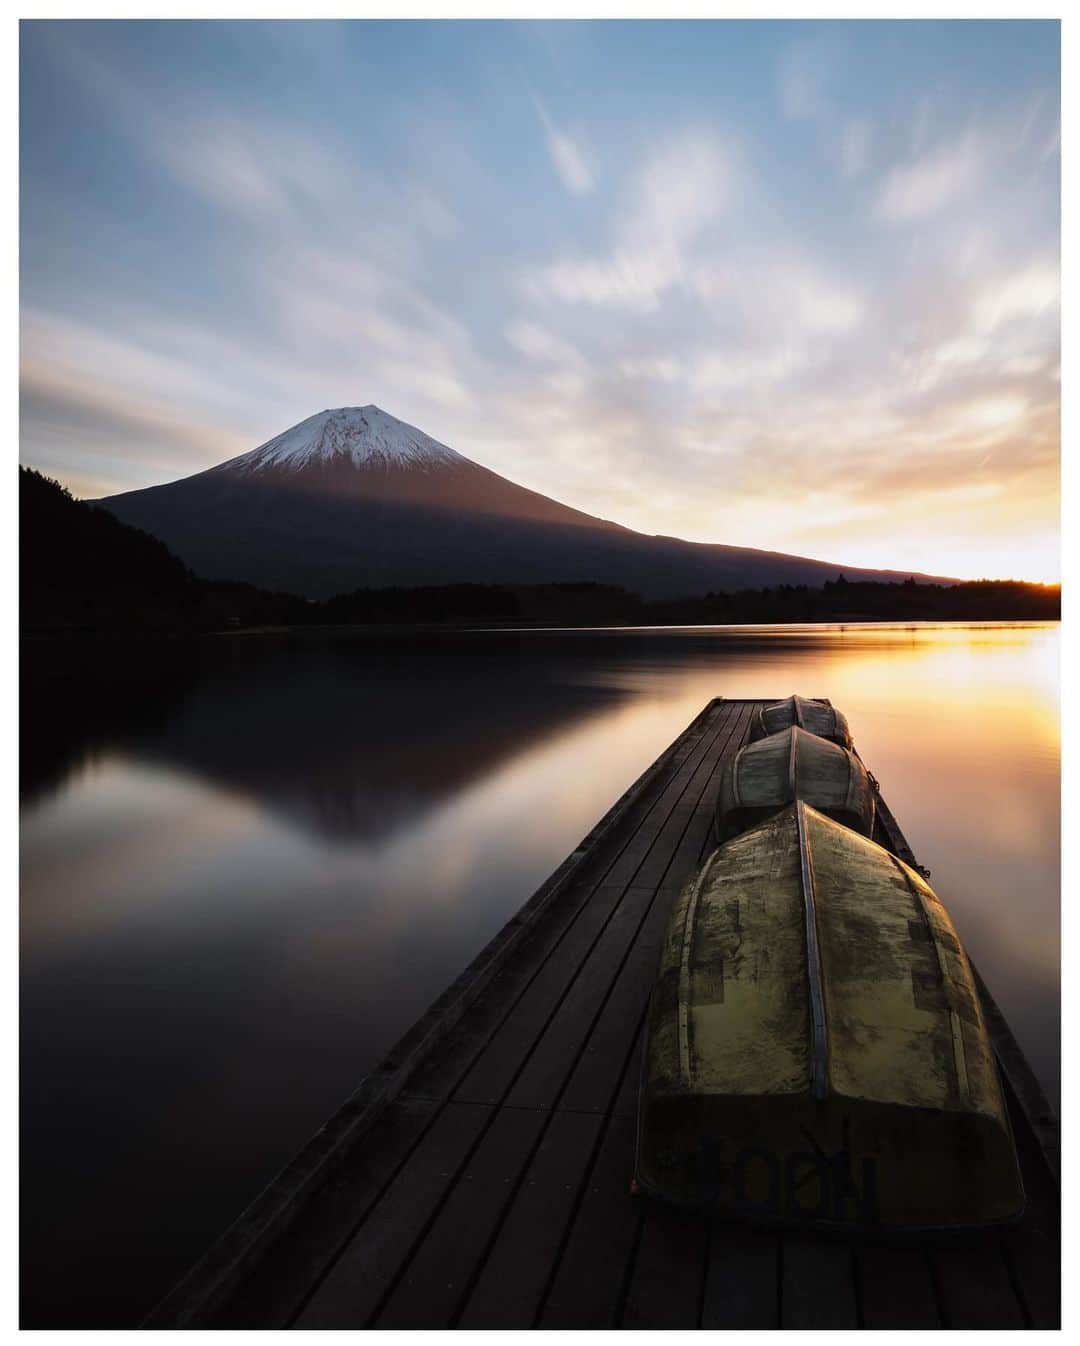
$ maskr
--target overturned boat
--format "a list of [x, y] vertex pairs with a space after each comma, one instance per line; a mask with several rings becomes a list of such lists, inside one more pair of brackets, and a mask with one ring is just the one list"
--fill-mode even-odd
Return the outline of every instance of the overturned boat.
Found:
[[755, 741], [795, 725], [850, 750], [853, 744], [846, 717], [827, 701], [810, 699], [795, 695], [760, 709], [751, 722], [749, 740]]
[[859, 758], [838, 744], [793, 725], [787, 729], [743, 746], [724, 766], [719, 790], [716, 823], [718, 840], [722, 842], [762, 822], [799, 798], [824, 814], [866, 836], [874, 834], [875, 794], [870, 777]]
[[1024, 1197], [1010, 1126], [972, 972], [947, 913], [923, 877], [883, 848], [800, 801], [715, 850], [670, 913], [650, 1009], [640, 1104], [636, 1169], [638, 1188], [670, 1201], [736, 1218], [798, 1226], [907, 1230], [970, 1227], [1009, 1221], [1021, 1213]]

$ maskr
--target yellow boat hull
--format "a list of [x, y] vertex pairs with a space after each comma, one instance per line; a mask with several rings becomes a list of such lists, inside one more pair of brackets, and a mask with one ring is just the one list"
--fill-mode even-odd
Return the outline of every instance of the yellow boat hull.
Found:
[[677, 1204], [701, 1207], [735, 1218], [820, 1227], [910, 1230], [974, 1227], [1008, 1221], [1023, 1210], [1022, 1184], [996, 1066], [970, 968], [948, 915], [924, 878], [876, 844], [800, 802], [719, 848], [682, 893], [669, 919], [650, 1009], [639, 1116], [637, 1178], [640, 1188]]

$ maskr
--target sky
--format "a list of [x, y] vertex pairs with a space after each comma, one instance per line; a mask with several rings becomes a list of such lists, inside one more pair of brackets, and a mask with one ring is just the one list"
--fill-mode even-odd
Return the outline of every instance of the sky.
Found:
[[1060, 48], [1057, 22], [714, 22], [24, 22], [21, 26], [21, 457], [86, 498], [173, 480], [247, 450], [322, 408], [374, 403], [513, 481], [643, 532], [780, 550], [848, 563], [971, 577], [1060, 578]]

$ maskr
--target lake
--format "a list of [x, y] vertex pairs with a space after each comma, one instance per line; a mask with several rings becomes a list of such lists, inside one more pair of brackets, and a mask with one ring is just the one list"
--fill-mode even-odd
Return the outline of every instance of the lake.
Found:
[[23, 1326], [133, 1326], [349, 1094], [375, 1063], [711, 697], [827, 696], [848, 715], [855, 741], [1053, 1102], [1059, 1094], [1059, 631], [1057, 625], [856, 625], [839, 627], [703, 628], [383, 635], [339, 633], [211, 637], [182, 644], [28, 645], [23, 664], [21, 939]]

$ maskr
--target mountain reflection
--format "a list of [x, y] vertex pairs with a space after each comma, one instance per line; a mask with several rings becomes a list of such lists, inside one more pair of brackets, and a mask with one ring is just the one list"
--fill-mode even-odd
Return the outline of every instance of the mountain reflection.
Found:
[[46, 796], [89, 759], [112, 752], [202, 778], [221, 789], [246, 797], [298, 829], [332, 843], [377, 847], [412, 826], [419, 818], [521, 754], [628, 697], [628, 690], [575, 679], [536, 655], [507, 658], [505, 641], [498, 659], [429, 644], [420, 658], [407, 642], [251, 640], [240, 637], [195, 649], [159, 650], [157, 661], [142, 650], [137, 666], [119, 674], [114, 651], [99, 674], [92, 661], [75, 675], [69, 664], [33, 670], [24, 704], [24, 803]]

